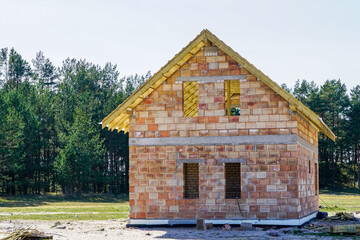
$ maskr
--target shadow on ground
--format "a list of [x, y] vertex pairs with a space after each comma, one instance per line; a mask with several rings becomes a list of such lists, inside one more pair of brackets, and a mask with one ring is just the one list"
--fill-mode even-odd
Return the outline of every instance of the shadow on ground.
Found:
[[341, 189], [324, 189], [320, 190], [320, 194], [340, 195], [345, 195], [360, 196], [360, 189], [354, 188], [343, 188]]

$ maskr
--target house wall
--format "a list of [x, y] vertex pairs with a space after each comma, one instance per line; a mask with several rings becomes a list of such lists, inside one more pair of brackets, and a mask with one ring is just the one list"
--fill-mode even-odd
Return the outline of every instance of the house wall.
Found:
[[[319, 210], [319, 203], [318, 192], [315, 191], [315, 183], [319, 182], [314, 180], [319, 177], [318, 171], [318, 166], [316, 169], [314, 164], [318, 164], [318, 133], [316, 129], [312, 126], [303, 118], [298, 114], [294, 114], [293, 118], [296, 118], [298, 125], [297, 131], [299, 136], [307, 142], [299, 144], [298, 145], [298, 168], [299, 197], [301, 209], [300, 210], [300, 216], [305, 216], [315, 211]], [[315, 170], [317, 170], [317, 174], [316, 175]], [[305, 143], [310, 143], [310, 145]]]
[[[220, 50], [220, 56], [203, 57], [203, 51], [200, 51], [178, 70], [140, 104], [134, 110], [136, 116], [130, 120], [129, 138], [158, 137], [178, 137], [201, 136], [256, 135], [288, 135], [291, 131], [296, 132], [297, 124], [296, 120], [291, 119], [289, 113], [289, 103], [232, 59]], [[175, 83], [176, 77], [231, 75], [241, 75], [239, 74], [247, 75], [246, 81], [240, 82], [241, 106], [241, 116], [235, 116], [229, 117], [225, 116], [224, 95], [224, 82], [199, 84], [199, 118], [189, 118], [183, 117], [183, 108], [182, 83]]]
[[[167, 218], [212, 218], [231, 219], [240, 218], [263, 219], [286, 219], [299, 218], [317, 209], [317, 199], [312, 188], [312, 175], [306, 174], [307, 157], [315, 154], [297, 142], [272, 144], [270, 136], [283, 136], [296, 135], [300, 132], [299, 136], [312, 146], [316, 143], [309, 140], [315, 135], [312, 130], [306, 131], [306, 123], [300, 123], [297, 114], [290, 112], [288, 102], [220, 50], [218, 56], [205, 57], [202, 49], [133, 110], [133, 115], [130, 119], [130, 144], [132, 139], [141, 139], [154, 144], [145, 146], [140, 143], [132, 143], [130, 147], [130, 218], [138, 219]], [[225, 116], [224, 95], [224, 82], [202, 83], [198, 84], [199, 117], [189, 118], [183, 117], [183, 101], [182, 84], [177, 82], [177, 77], [206, 76], [220, 76], [223, 75], [247, 75], [240, 83], [241, 107], [241, 116]], [[241, 159], [241, 188], [240, 211], [236, 199], [225, 199], [225, 188], [224, 163], [218, 159]], [[183, 199], [183, 164], [186, 160], [199, 162], [199, 199]], [[232, 144], [221, 144], [224, 136], [260, 136], [254, 143]], [[190, 137], [187, 144], [176, 143], [160, 144], [157, 138], [164, 139], [173, 137]], [[203, 137], [218, 137], [219, 142], [215, 144], [202, 143]], [[258, 143], [263, 140], [268, 143]]]

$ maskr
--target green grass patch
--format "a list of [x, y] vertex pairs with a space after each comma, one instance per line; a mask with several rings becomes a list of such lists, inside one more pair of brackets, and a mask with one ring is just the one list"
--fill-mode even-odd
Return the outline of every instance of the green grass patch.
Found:
[[76, 214], [70, 213], [72, 214], [45, 214], [39, 215], [35, 214], [27, 215], [18, 215], [4, 216], [0, 216], [0, 221], [7, 220], [70, 220], [101, 220], [105, 220], [118, 219], [126, 221], [128, 217], [129, 213], [110, 213], [112, 214], [107, 213], [103, 213], [81, 214]]
[[360, 194], [355, 193], [350, 191], [351, 192], [343, 191], [336, 191], [332, 192], [328, 190], [321, 190], [320, 193], [319, 206], [320, 204], [323, 208], [319, 209], [322, 211], [325, 211], [330, 213], [331, 214], [342, 211], [345, 212], [349, 212], [360, 211]]
[[128, 198], [127, 196], [122, 196], [118, 197], [107, 195], [102, 195], [72, 196], [72, 197], [60, 195], [44, 195], [40, 196], [37, 195], [33, 196], [0, 197], [0, 220], [15, 220], [19, 219], [38, 220], [97, 220], [120, 219], [127, 219], [129, 211]]
[[331, 237], [331, 239], [358, 239], [358, 236], [353, 235], [349, 234], [342, 235], [338, 234], [331, 233], [327, 232], [311, 233], [306, 233], [299, 231], [294, 231], [294, 235], [301, 236], [310, 236], [327, 237]]

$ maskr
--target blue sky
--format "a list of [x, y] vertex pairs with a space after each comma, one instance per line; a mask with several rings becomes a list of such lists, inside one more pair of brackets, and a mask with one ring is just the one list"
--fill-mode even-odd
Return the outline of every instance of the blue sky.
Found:
[[156, 0], [149, 1], [95, 0], [11, 0], [0, 0], [0, 47], [13, 47], [29, 61], [41, 50], [59, 67], [66, 57], [81, 58], [103, 66], [107, 61], [117, 64], [121, 75], [144, 74], [149, 70], [156, 72], [203, 29], [208, 29], [279, 84], [284, 83], [292, 87], [297, 79], [313, 80], [318, 84], [322, 84], [328, 79], [341, 79], [349, 89], [360, 83], [360, 1], [342, 0], [335, 1], [329, 0], [296, 0], [218, 1], [209, 0], [203, 1], [191, 0], [174, 1]]

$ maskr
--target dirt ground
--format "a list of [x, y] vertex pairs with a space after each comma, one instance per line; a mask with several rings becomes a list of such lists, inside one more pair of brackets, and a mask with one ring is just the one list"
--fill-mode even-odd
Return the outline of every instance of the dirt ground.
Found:
[[[340, 224], [360, 224], [360, 219], [356, 219], [351, 221], [325, 221], [319, 220], [313, 221], [300, 228], [296, 227], [280, 228], [257, 228], [253, 230], [243, 231], [238, 227], [234, 227], [230, 230], [222, 230], [220, 226], [209, 230], [198, 230], [194, 227], [189, 227], [185, 228], [181, 227], [165, 228], [156, 227], [152, 228], [126, 228], [126, 222], [122, 220], [90, 221], [56, 221], [24, 220], [0, 221], [0, 238], [4, 237], [9, 233], [15, 230], [32, 228], [53, 236], [54, 240], [62, 240], [69, 239], [84, 240], [121, 239], [126, 240], [161, 239], [254, 239], [258, 240], [263, 239], [327, 239], [334, 239], [334, 237], [325, 235], [326, 230], [320, 231], [315, 231], [305, 228], [309, 226], [314, 227], [322, 227], [325, 229], [331, 225]], [[343, 235], [340, 239], [356, 239], [355, 235]]]

